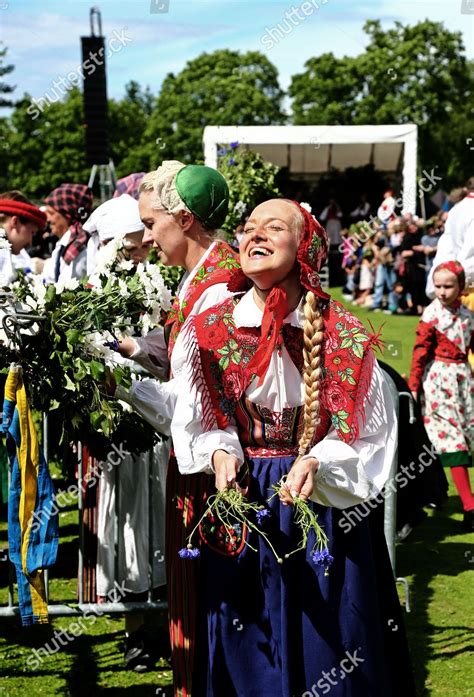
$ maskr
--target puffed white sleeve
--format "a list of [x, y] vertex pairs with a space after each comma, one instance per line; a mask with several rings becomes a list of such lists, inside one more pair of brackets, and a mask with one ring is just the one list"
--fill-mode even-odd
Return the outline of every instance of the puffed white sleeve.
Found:
[[173, 445], [179, 469], [182, 474], [202, 473], [213, 474], [212, 461], [213, 453], [217, 450], [224, 450], [230, 454], [235, 455], [242, 465], [244, 456], [239, 440], [236, 426], [233, 422], [225, 429], [214, 428], [208, 431], [203, 431], [202, 423], [203, 419], [201, 399], [196, 399], [196, 393], [191, 387], [184, 376], [181, 378], [179, 393], [177, 397], [175, 412], [171, 425], [171, 433], [173, 441]]
[[134, 337], [135, 349], [130, 358], [139, 364], [152, 375], [166, 379], [169, 368], [168, 351], [163, 328], [159, 327], [148, 333], [147, 337]]
[[157, 431], [165, 435], [170, 435], [170, 428], [176, 404], [177, 380], [171, 380], [163, 383], [151, 378], [149, 379], [137, 380], [133, 381], [131, 387], [127, 390], [120, 385], [116, 387], [115, 397], [131, 405], [135, 411]]
[[331, 428], [326, 437], [314, 446], [306, 457], [316, 457], [320, 463], [314, 478], [314, 489], [311, 499], [320, 504], [342, 509], [359, 504], [378, 495], [388, 480], [397, 445], [397, 420], [395, 407], [388, 383], [379, 366], [375, 363], [365, 408], [365, 419], [361, 425], [358, 439], [350, 445], [340, 440], [335, 430]]

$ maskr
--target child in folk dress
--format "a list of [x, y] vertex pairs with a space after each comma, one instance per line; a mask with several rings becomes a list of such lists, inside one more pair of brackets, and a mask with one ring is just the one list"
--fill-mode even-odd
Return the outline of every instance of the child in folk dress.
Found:
[[471, 370], [467, 356], [469, 348], [474, 345], [474, 313], [460, 303], [460, 297], [465, 285], [465, 275], [462, 265], [456, 261], [448, 261], [437, 266], [433, 275], [436, 299], [425, 309], [418, 326], [409, 383], [415, 399], [421, 393], [421, 407], [427, 432], [444, 465], [450, 467], [454, 483], [461, 499], [464, 511], [464, 527], [470, 531], [474, 529], [474, 496], [472, 492], [467, 468], [472, 464], [471, 450], [474, 438], [474, 428], [473, 387]]

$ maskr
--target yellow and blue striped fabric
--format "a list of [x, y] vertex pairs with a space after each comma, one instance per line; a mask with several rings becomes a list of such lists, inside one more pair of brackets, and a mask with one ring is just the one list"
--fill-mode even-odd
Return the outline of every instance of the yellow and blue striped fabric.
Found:
[[24, 626], [48, 622], [48, 611], [44, 580], [44, 569], [51, 567], [56, 561], [58, 542], [58, 518], [57, 509], [54, 505], [54, 490], [47, 464], [40, 448], [22, 377], [21, 368], [12, 365], [5, 386], [2, 430], [6, 435], [6, 443], [11, 469], [11, 479], [8, 503], [8, 528], [9, 556], [16, 570], [21, 618]]

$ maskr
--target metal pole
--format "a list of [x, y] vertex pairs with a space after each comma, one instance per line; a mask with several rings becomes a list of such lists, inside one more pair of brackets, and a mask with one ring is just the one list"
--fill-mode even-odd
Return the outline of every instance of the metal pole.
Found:
[[150, 448], [146, 458], [148, 473], [148, 601], [152, 602], [153, 578], [154, 551], [153, 532], [153, 462], [154, 451]]
[[83, 452], [82, 443], [78, 441], [78, 500], [79, 522], [78, 571], [78, 592], [79, 604], [83, 604], [84, 600], [84, 585], [83, 581], [84, 565], [83, 551], [84, 539], [83, 502]]

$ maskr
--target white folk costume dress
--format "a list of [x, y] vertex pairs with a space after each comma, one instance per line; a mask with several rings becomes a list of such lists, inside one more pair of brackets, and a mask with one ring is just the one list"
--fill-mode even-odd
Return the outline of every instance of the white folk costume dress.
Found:
[[445, 307], [437, 298], [425, 309], [417, 328], [409, 385], [411, 390], [415, 392], [421, 391], [421, 402], [425, 426], [429, 437], [444, 463], [452, 466], [471, 465], [471, 448], [474, 442], [474, 411], [473, 404], [474, 390], [471, 369], [467, 359], [467, 353], [474, 341], [474, 314], [462, 304], [452, 309]]
[[[376, 540], [368, 518], [345, 534], [341, 525], [341, 510], [374, 497], [386, 483], [396, 442], [396, 417], [388, 388], [371, 351], [373, 341], [359, 321], [321, 291], [316, 272], [325, 259], [328, 244], [322, 227], [301, 207], [306, 225], [298, 254], [302, 283], [322, 298], [323, 322], [321, 405], [318, 424], [307, 456], [316, 456], [321, 464], [314, 478], [313, 509], [329, 539], [329, 552], [335, 558], [328, 575], [311, 560], [312, 532], [306, 549], [279, 564], [263, 539], [237, 523], [229, 530], [206, 518], [200, 526], [200, 559], [182, 558], [186, 575], [197, 561], [200, 565], [199, 612], [193, 694], [209, 697], [290, 697], [330, 689], [334, 697], [396, 697], [414, 694], [403, 630], [395, 634], [386, 631], [388, 619], [401, 612], [382, 531]], [[183, 336], [188, 352], [187, 370], [183, 372], [171, 430], [181, 473], [212, 473], [212, 455], [217, 448], [235, 455], [243, 463], [238, 477], [248, 499], [268, 509], [268, 533], [282, 558], [295, 547], [301, 536], [293, 521], [293, 507], [284, 507], [270, 489], [289, 471], [296, 458], [303, 419], [302, 307], [288, 314], [283, 291], [277, 286], [269, 293], [263, 314], [254, 303], [253, 290], [235, 296], [192, 319]], [[359, 653], [364, 660], [353, 673], [331, 684], [324, 681], [323, 673], [340, 664], [347, 652]], [[208, 495], [214, 492], [214, 479], [210, 477]], [[256, 551], [244, 544], [247, 538]]]

